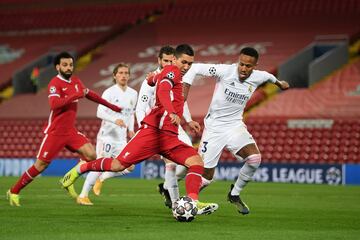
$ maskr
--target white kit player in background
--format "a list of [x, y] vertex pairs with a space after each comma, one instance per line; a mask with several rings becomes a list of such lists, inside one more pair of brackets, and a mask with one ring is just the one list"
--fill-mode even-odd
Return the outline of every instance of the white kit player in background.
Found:
[[[172, 207], [172, 203], [179, 199], [179, 195], [178, 180], [184, 177], [187, 171], [186, 167], [177, 164], [167, 159], [163, 158], [165, 165], [165, 179], [164, 183], [159, 184], [158, 187], [159, 192], [164, 196], [164, 201], [166, 206], [170, 208]], [[139, 96], [136, 108], [136, 116], [139, 127], [143, 119], [151, 110], [154, 105], [155, 97], [155, 87], [149, 86], [145, 78], [139, 91]], [[171, 65], [174, 58], [175, 51], [172, 47], [168, 46], [163, 46], [160, 50], [158, 57], [159, 68], [153, 73], [157, 73], [161, 72], [162, 68], [167, 65]], [[184, 105], [184, 110], [183, 117], [190, 127], [196, 131], [200, 131], [200, 124], [192, 120], [191, 115], [189, 111], [186, 101]], [[179, 124], [179, 133], [178, 138], [185, 143], [192, 146], [192, 142], [187, 134]]]
[[[97, 136], [96, 152], [98, 158], [105, 157], [114, 157], [118, 156], [123, 148], [127, 143], [127, 137], [132, 138], [134, 135], [134, 117], [138, 93], [127, 85], [130, 77], [130, 67], [122, 62], [113, 69], [114, 85], [105, 90], [102, 97], [108, 101], [122, 108], [121, 113], [116, 113], [108, 110], [99, 104], [96, 116], [103, 120]], [[81, 193], [77, 199], [77, 203], [81, 205], [93, 205], [88, 196], [90, 190], [94, 186], [93, 188], [95, 195], [100, 195], [101, 187], [104, 180], [112, 177], [124, 175], [132, 171], [135, 166], [132, 166], [121, 172], [90, 172], [87, 176], [82, 189]]]
[[212, 182], [216, 166], [218, 165], [219, 159], [224, 148], [226, 148], [240, 161], [244, 163], [239, 173], [238, 178], [235, 183], [231, 185], [228, 195], [228, 201], [236, 206], [240, 214], [249, 214], [249, 207], [240, 199], [240, 192], [252, 178], [254, 174], [261, 162], [261, 156], [255, 141], [247, 129], [243, 121], [243, 112], [246, 104], [258, 86], [266, 82], [270, 82], [276, 84], [280, 89], [285, 90], [289, 88], [289, 84], [285, 81], [280, 81], [273, 75], [265, 71], [254, 70], [257, 64], [259, 54], [254, 48], [247, 47], [240, 51], [239, 63], [230, 65], [224, 64], [193, 64], [189, 71], [183, 77], [185, 101], [190, 87], [196, 75], [211, 77], [216, 78], [216, 86], [208, 112], [204, 120], [205, 129], [204, 129], [199, 148], [199, 154], [203, 157], [205, 170], [203, 176], [202, 189]]

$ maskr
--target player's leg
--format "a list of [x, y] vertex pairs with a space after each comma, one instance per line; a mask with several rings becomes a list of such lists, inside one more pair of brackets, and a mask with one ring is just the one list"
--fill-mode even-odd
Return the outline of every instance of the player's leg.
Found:
[[260, 152], [253, 138], [247, 130], [244, 128], [236, 131], [239, 134], [232, 139], [232, 143], [228, 146], [229, 150], [234, 154], [237, 159], [244, 162], [244, 164], [241, 168], [237, 179], [235, 184], [231, 185], [230, 190], [228, 194], [228, 201], [236, 205], [238, 209], [239, 213], [246, 214], [250, 212], [249, 208], [241, 198], [240, 195], [241, 192], [252, 178], [260, 165], [261, 161], [261, 157]]
[[116, 159], [110, 158], [100, 158], [93, 161], [76, 166], [67, 173], [65, 175], [61, 180], [63, 187], [67, 187], [73, 184], [80, 175], [87, 172], [92, 171], [104, 172], [107, 171], [117, 172], [122, 171], [128, 167], [156, 154], [156, 151], [154, 154], [154, 149], [158, 149], [157, 145], [151, 145], [147, 143], [151, 142], [152, 144], [156, 144], [157, 137], [153, 130], [141, 128], [129, 142], [125, 147], [120, 154]]
[[[173, 162], [172, 161], [165, 158], [164, 160], [165, 164], [165, 170], [164, 183], [158, 186], [160, 194], [164, 195], [165, 205], [170, 208], [172, 207], [172, 203], [179, 199], [179, 195], [178, 178], [176, 172], [177, 168], [178, 170], [178, 166], [182, 169], [186, 169], [186, 167], [184, 167]], [[190, 146], [192, 146], [192, 144], [191, 140], [187, 134], [180, 125], [178, 131], [178, 139], [183, 142]], [[186, 171], [185, 170], [184, 177], [186, 173]]]
[[198, 152], [201, 156], [204, 162], [204, 173], [202, 176], [201, 190], [202, 190], [211, 184], [213, 180], [214, 173], [222, 152], [227, 143], [228, 140], [232, 133], [231, 131], [223, 132], [214, 132], [209, 130], [205, 128], [201, 139], [199, 147]]
[[[193, 147], [191, 147], [179, 141], [179, 145], [167, 151], [162, 152], [161, 154], [166, 157], [171, 159], [175, 162], [179, 164], [185, 165], [188, 169], [188, 171], [185, 180], [185, 185], [187, 196], [191, 198], [197, 202], [198, 214], [209, 214], [215, 211], [218, 207], [218, 205], [214, 203], [203, 203], [198, 201], [198, 197], [200, 189], [202, 179], [203, 169], [204, 171], [202, 158], [200, 156]], [[172, 140], [173, 143], [177, 140]]]
[[[135, 166], [133, 165], [128, 168], [122, 171], [118, 172], [109, 172], [109, 171], [101, 173], [95, 183], [93, 189], [95, 195], [99, 196], [101, 193], [101, 189], [105, 180], [115, 177], [119, 176], [123, 176], [132, 172]], [[113, 158], [117, 157], [126, 145], [127, 144], [125, 141], [121, 142], [114, 142], [102, 141], [103, 143], [103, 156], [113, 157]]]
[[62, 140], [55, 137], [51, 135], [45, 135], [41, 144], [37, 157], [37, 159], [34, 164], [29, 169], [25, 171], [15, 184], [7, 191], [7, 197], [9, 201], [11, 206], [20, 206], [19, 195], [20, 191], [29, 184], [33, 181], [33, 179], [46, 169], [54, 156], [63, 148], [65, 144]]
[[179, 199], [179, 190], [177, 181], [176, 176], [176, 166], [177, 164], [165, 158], [163, 158], [165, 165], [165, 170], [164, 183], [160, 183], [158, 186], [159, 193], [164, 197], [164, 205], [170, 208], [172, 207], [172, 203]]
[[101, 194], [101, 191], [103, 184], [107, 179], [115, 177], [124, 176], [130, 173], [134, 170], [135, 166], [133, 165], [130, 166], [122, 171], [116, 172], [112, 172], [108, 171], [101, 173], [97, 180], [96, 181], [94, 186], [93, 189], [94, 194], [98, 196]]
[[[77, 198], [77, 203], [81, 205], [84, 205], [89, 206], [93, 205], [89, 197], [89, 193], [95, 184], [98, 178], [102, 173], [100, 172], [89, 172], [87, 175], [85, 180], [80, 194]], [[96, 155], [100, 157], [109, 157], [109, 154], [105, 154], [110, 151], [110, 146], [107, 146], [102, 140], [98, 138], [97, 140], [96, 147]], [[91, 149], [90, 151], [87, 152], [91, 152]]]
[[[82, 163], [91, 161], [96, 159], [96, 153], [94, 147], [86, 136], [80, 132], [73, 132], [69, 138], [68, 142], [67, 140], [66, 148], [73, 152], [77, 152], [80, 156], [80, 160], [78, 164], [79, 165], [83, 164]], [[80, 198], [77, 193], [74, 185], [69, 185], [68, 187], [64, 187], [64, 188], [71, 197], [77, 200], [78, 203], [84, 205], [92, 205], [92, 204], [89, 199], [84, 197], [83, 199]], [[93, 176], [94, 175], [89, 175], [91, 176], [87, 179], [88, 181], [85, 187], [83, 194], [84, 196], [87, 186], [87, 185]]]

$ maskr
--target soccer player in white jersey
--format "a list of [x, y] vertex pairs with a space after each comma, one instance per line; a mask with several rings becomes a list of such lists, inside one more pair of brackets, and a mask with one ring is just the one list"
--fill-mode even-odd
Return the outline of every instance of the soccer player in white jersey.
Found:
[[[113, 70], [114, 85], [105, 90], [102, 97], [111, 103], [121, 107], [122, 111], [119, 113], [109, 111], [103, 106], [99, 105], [96, 116], [103, 120], [97, 136], [96, 152], [98, 157], [117, 157], [127, 142], [127, 137], [132, 138], [134, 135], [134, 115], [138, 92], [128, 86], [128, 82], [130, 77], [130, 70], [129, 66], [123, 63], [119, 63]], [[105, 179], [130, 173], [134, 166], [132, 166], [121, 172], [90, 172], [87, 176], [82, 189], [81, 193], [77, 199], [77, 203], [81, 205], [93, 205], [88, 196], [89, 192], [97, 181], [98, 191], [94, 187], [94, 193], [99, 196], [100, 192], [100, 186]]]
[[249, 214], [249, 207], [240, 199], [240, 193], [251, 179], [261, 162], [261, 157], [260, 152], [253, 138], [247, 129], [243, 121], [243, 112], [246, 104], [258, 86], [266, 82], [270, 82], [276, 84], [280, 89], [285, 90], [289, 88], [289, 84], [285, 81], [280, 81], [273, 75], [265, 71], [255, 70], [259, 56], [257, 51], [253, 48], [247, 47], [240, 50], [239, 63], [230, 65], [224, 64], [193, 64], [191, 68], [183, 78], [185, 99], [196, 75], [214, 77], [217, 82], [209, 109], [204, 121], [205, 126], [199, 148], [199, 154], [203, 157], [205, 170], [203, 175], [202, 188], [210, 184], [213, 180], [214, 172], [223, 149], [226, 148], [240, 161], [245, 163], [240, 170], [237, 180], [231, 187], [227, 197], [229, 202], [235, 204], [240, 214]]
[[[187, 169], [183, 166], [175, 163], [167, 159], [163, 158], [165, 165], [165, 179], [164, 183], [159, 183], [158, 188], [159, 192], [164, 196], [164, 202], [166, 206], [170, 208], [172, 207], [172, 203], [176, 201], [179, 197], [178, 179], [184, 177], [186, 173]], [[143, 82], [139, 92], [139, 96], [136, 108], [136, 116], [139, 127], [143, 119], [151, 110], [154, 105], [155, 87], [149, 86], [146, 79]], [[175, 49], [169, 46], [165, 46], [160, 49], [158, 57], [158, 61], [159, 67], [155, 71], [155, 73], [159, 73], [163, 68], [164, 66], [171, 65], [174, 58]], [[185, 120], [189, 125], [193, 129], [198, 132], [201, 130], [199, 123], [193, 121], [186, 102], [185, 101], [184, 107], [184, 111], [183, 115]], [[179, 133], [178, 138], [182, 141], [191, 146], [192, 146], [192, 141], [180, 125], [179, 126]], [[199, 212], [210, 213], [216, 210], [217, 206], [207, 209], [203, 209]]]

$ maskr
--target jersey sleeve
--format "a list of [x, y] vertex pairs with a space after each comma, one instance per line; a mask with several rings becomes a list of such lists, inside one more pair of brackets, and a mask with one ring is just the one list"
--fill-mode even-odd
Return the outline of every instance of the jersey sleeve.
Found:
[[264, 77], [263, 82], [267, 82], [276, 83], [277, 79], [274, 75], [265, 71], [263, 71], [263, 75]]
[[148, 85], [146, 80], [144, 80], [142, 84], [139, 92], [139, 96], [137, 102], [135, 112], [137, 121], [139, 126], [141, 125], [141, 121], [143, 120], [146, 115], [147, 111], [152, 107], [151, 104], [152, 101], [151, 100], [154, 96], [154, 90], [155, 88]]
[[213, 77], [218, 78], [222, 76], [226, 65], [222, 64], [210, 64], [198, 63], [194, 63], [188, 71], [184, 76], [183, 78], [183, 82], [193, 86], [193, 82], [196, 76], [199, 75], [207, 77]]
[[171, 89], [179, 82], [181, 82], [181, 74], [178, 68], [174, 67], [165, 67], [159, 79], [158, 78], [157, 88], [158, 88], [157, 93], [157, 97], [158, 97], [160, 102], [165, 109], [168, 113], [175, 113], [174, 107], [173, 107], [171, 99], [170, 94]]
[[[116, 123], [115, 122], [117, 118], [111, 114], [110, 115], [109, 110], [106, 106], [99, 104], [97, 110], [97, 117], [103, 120], [108, 121], [114, 123]], [[111, 91], [108, 89], [104, 91], [102, 95], [102, 98], [109, 102], [111, 102]]]

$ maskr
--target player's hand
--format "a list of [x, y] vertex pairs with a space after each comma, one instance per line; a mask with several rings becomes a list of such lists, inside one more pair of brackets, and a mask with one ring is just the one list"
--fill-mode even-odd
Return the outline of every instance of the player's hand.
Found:
[[116, 119], [115, 122], [115, 124], [121, 127], [126, 127], [126, 126], [123, 120], [121, 119]]
[[197, 133], [200, 133], [201, 129], [201, 127], [199, 123], [195, 121], [191, 121], [189, 122], [188, 123], [188, 124], [192, 130], [193, 130]]
[[283, 81], [279, 81], [279, 85], [277, 85], [281, 88], [279, 89], [285, 90], [289, 89], [290, 86], [288, 82], [281, 80]]
[[130, 131], [129, 129], [128, 133], [128, 137], [131, 139], [135, 134], [135, 132], [134, 131]]
[[155, 72], [151, 72], [147, 74], [146, 77], [147, 82], [149, 86], [155, 86], [156, 83], [155, 78], [156, 74]]
[[177, 126], [179, 125], [181, 121], [180, 117], [176, 114], [175, 113], [171, 113], [169, 116], [172, 124], [176, 125]]

